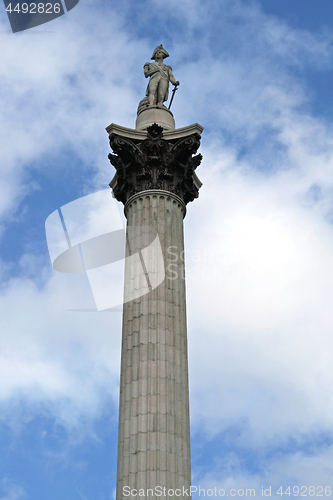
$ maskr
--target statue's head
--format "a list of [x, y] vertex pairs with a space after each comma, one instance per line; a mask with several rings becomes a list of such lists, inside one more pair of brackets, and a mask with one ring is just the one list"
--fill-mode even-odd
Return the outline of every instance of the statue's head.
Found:
[[162, 44], [155, 48], [155, 49], [151, 58], [151, 59], [155, 59], [161, 55], [163, 59], [170, 56], [169, 55], [168, 52], [163, 48]]

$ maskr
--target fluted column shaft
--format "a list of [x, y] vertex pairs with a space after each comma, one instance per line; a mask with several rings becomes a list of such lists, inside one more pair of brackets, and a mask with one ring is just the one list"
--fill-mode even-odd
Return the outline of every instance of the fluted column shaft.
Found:
[[[125, 302], [123, 308], [123, 321], [120, 392], [117, 480], [117, 500], [128, 498], [123, 488], [153, 490], [157, 487], [169, 489], [181, 489], [181, 498], [190, 498], [182, 491], [190, 488], [191, 475], [188, 371], [184, 255], [183, 219], [186, 210], [184, 202], [176, 195], [164, 190], [148, 190], [131, 196], [125, 207], [128, 228], [151, 228], [157, 233], [161, 248], [160, 258], [165, 278], [156, 288], [152, 277], [142, 261], [144, 271], [128, 257], [142, 249], [139, 232], [134, 243], [127, 244], [125, 270]], [[129, 294], [141, 287], [145, 294], [127, 302]], [[153, 265], [161, 269], [159, 261]], [[148, 497], [155, 497], [155, 492]], [[169, 497], [162, 495], [163, 500]]]

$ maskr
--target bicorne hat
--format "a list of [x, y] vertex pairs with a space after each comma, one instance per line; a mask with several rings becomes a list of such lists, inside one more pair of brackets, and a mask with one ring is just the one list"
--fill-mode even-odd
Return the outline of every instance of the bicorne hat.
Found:
[[167, 57], [169, 57], [169, 55], [167, 51], [163, 48], [162, 44], [155, 48], [155, 49], [151, 58], [151, 59], [155, 59], [156, 53], [157, 51], [161, 51], [163, 55], [163, 59]]

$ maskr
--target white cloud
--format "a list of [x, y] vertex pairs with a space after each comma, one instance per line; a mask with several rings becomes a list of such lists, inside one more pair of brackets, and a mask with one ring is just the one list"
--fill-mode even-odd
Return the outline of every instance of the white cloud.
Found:
[[[288, 456], [279, 454], [273, 458], [267, 469], [262, 461], [260, 473], [249, 473], [244, 470], [244, 464], [235, 454], [231, 454], [221, 460], [213, 466], [213, 470], [201, 477], [194, 474], [192, 484], [197, 486], [199, 492], [199, 484], [202, 489], [217, 488], [217, 492], [221, 489], [225, 489], [225, 496], [234, 496], [234, 492], [229, 493], [231, 489], [244, 490], [239, 496], [254, 497], [265, 497], [262, 490], [266, 490], [266, 496], [273, 498], [281, 498], [281, 492], [288, 494], [288, 485], [292, 497], [303, 495], [314, 496], [313, 493], [325, 496], [331, 496], [332, 458], [332, 450], [328, 448], [316, 454], [308, 454], [297, 452]], [[249, 489], [254, 489], [255, 493], [250, 493]], [[194, 494], [194, 498], [198, 498], [198, 494]], [[311, 491], [308, 489], [312, 486]], [[204, 496], [202, 491], [201, 496]]]
[[0, 303], [2, 328], [0, 337], [1, 351], [0, 403], [3, 408], [2, 419], [6, 420], [9, 412], [23, 401], [28, 401], [32, 408], [32, 412], [52, 414], [58, 422], [69, 428], [77, 427], [82, 419], [89, 420], [96, 418], [104, 411], [110, 400], [117, 404], [118, 396], [120, 344], [120, 312], [100, 314], [91, 312], [73, 312], [68, 309], [89, 309], [91, 298], [88, 283], [84, 281], [83, 275], [67, 275], [54, 272], [48, 284], [39, 290], [31, 279], [14, 279], [2, 290]]
[[[192, 393], [195, 421], [206, 427], [207, 432], [214, 434], [226, 429], [233, 423], [247, 419], [244, 439], [254, 439], [257, 444], [278, 439], [284, 440], [294, 433], [310, 432], [317, 425], [331, 429], [330, 412], [333, 401], [331, 395], [332, 372], [329, 361], [333, 346], [330, 333], [332, 324], [331, 303], [333, 276], [333, 227], [325, 221], [324, 213], [300, 204], [304, 190], [304, 175], [293, 172], [292, 190], [289, 184], [291, 173], [282, 171], [270, 176], [253, 173], [244, 165], [239, 167], [229, 154], [217, 160], [207, 154], [212, 166], [206, 166], [206, 181], [202, 188], [201, 199], [189, 207], [190, 218], [186, 248], [188, 253], [187, 278], [190, 338]], [[311, 183], [311, 173], [306, 171], [307, 182]], [[324, 165], [316, 158], [318, 164], [323, 169]]]

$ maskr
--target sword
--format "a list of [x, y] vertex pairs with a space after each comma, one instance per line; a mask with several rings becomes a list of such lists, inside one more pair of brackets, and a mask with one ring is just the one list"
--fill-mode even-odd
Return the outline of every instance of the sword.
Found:
[[168, 109], [169, 111], [171, 106], [171, 105], [173, 101], [175, 93], [178, 88], [178, 85], [176, 85], [173, 90], [172, 93], [172, 95]]

